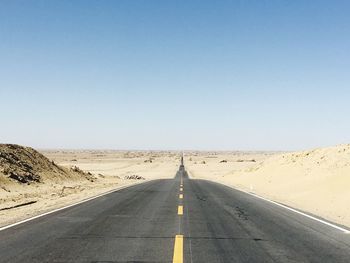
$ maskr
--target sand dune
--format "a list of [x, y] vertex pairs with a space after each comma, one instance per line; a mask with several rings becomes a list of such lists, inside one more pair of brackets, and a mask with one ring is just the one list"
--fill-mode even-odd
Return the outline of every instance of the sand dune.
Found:
[[[218, 154], [216, 161], [210, 161], [206, 160], [204, 167], [189, 161], [191, 157], [187, 157], [187, 166], [190, 173], [194, 178], [202, 178], [216, 181], [256, 193], [269, 198], [314, 214], [338, 223], [350, 226], [350, 210], [349, 206], [350, 200], [350, 145], [341, 145], [333, 147], [316, 149], [308, 151], [267, 155], [262, 153], [258, 154], [246, 153], [241, 155], [241, 159], [249, 159], [254, 158], [258, 161], [254, 163], [245, 162], [244, 164], [233, 162], [238, 157], [234, 154]], [[221, 163], [217, 161], [225, 158], [233, 161], [226, 163]]]

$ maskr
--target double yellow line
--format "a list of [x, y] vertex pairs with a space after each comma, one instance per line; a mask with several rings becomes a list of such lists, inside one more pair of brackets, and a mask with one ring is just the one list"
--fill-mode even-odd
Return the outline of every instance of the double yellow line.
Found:
[[[173, 263], [183, 263], [183, 239], [184, 239], [183, 235], [179, 235], [181, 234], [175, 236], [175, 240], [173, 258]], [[183, 180], [181, 176], [179, 199], [183, 199], [184, 198], [183, 189]], [[183, 205], [178, 205], [178, 215], [181, 216], [183, 215]]]

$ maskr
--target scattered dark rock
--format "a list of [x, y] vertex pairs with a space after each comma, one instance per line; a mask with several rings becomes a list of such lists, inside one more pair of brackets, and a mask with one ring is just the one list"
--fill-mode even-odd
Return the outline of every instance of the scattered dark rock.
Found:
[[22, 183], [39, 182], [40, 182], [40, 176], [38, 175], [32, 174], [28, 172], [25, 172], [21, 174], [19, 174], [15, 172], [10, 172], [9, 178], [16, 180]]
[[247, 160], [239, 159], [235, 162], [256, 162], [256, 160], [254, 159]]
[[227, 163], [227, 160], [221, 160], [220, 163]]
[[72, 172], [77, 173], [82, 176], [86, 178], [88, 180], [92, 182], [94, 182], [97, 178], [90, 172], [85, 172], [82, 170], [77, 166], [72, 166], [70, 169]]
[[137, 175], [128, 175], [124, 177], [124, 179], [131, 180], [145, 180], [145, 178], [141, 176]]

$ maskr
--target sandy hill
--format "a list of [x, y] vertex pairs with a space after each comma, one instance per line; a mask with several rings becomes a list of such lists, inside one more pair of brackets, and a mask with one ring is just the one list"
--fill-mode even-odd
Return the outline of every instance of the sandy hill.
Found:
[[[186, 167], [191, 177], [211, 180], [245, 190], [311, 213], [344, 225], [350, 226], [350, 144], [346, 144], [336, 146], [296, 152], [280, 153], [269, 154], [263, 153], [218, 153], [215, 158], [209, 158], [204, 155], [194, 156], [196, 155], [186, 156]], [[253, 158], [256, 162], [247, 162]]]
[[350, 145], [339, 145], [333, 147], [314, 149], [315, 150], [297, 152], [280, 154], [273, 156], [258, 164], [244, 171], [228, 174], [223, 179], [226, 183], [240, 187], [257, 193], [270, 198], [313, 213], [334, 221], [350, 226], [350, 209], [348, 204], [350, 203]]
[[350, 145], [339, 145], [334, 147], [322, 148], [306, 151], [279, 154], [267, 159], [246, 171], [246, 173], [241, 174], [248, 179], [254, 179], [254, 182], [264, 181], [274, 185], [275, 188], [288, 187], [294, 185], [300, 188], [306, 187], [308, 185], [313, 188], [317, 187], [325, 183], [327, 183], [326, 187], [331, 187], [332, 185], [339, 184], [339, 186], [349, 187], [350, 179], [349, 175], [350, 169]]
[[62, 179], [83, 179], [81, 178], [91, 179], [89, 174], [83, 172], [77, 168], [71, 169], [64, 168], [56, 164], [37, 151], [32, 148], [13, 144], [0, 144], [0, 184], [8, 184], [16, 182], [22, 183], [43, 182], [52, 180], [53, 181], [58, 181]]
[[273, 166], [284, 166], [303, 167], [308, 170], [311, 171], [318, 168], [329, 169], [333, 171], [338, 168], [342, 168], [350, 166], [350, 144], [345, 145], [340, 145], [332, 147], [324, 148], [320, 148], [312, 150], [299, 152], [288, 153], [276, 156], [265, 161], [259, 168], [267, 168]]

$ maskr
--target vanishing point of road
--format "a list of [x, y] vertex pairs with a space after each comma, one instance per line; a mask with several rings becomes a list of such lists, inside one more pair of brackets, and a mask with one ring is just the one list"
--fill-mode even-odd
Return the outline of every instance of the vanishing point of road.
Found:
[[175, 262], [214, 262], [350, 262], [350, 235], [336, 228], [267, 201], [217, 183], [201, 180], [190, 180], [182, 163], [174, 179], [156, 180], [134, 185], [35, 219], [4, 229], [0, 230], [0, 262]]

